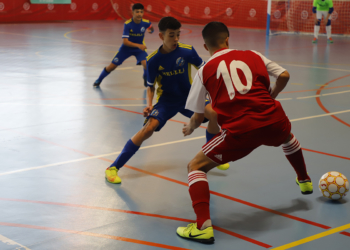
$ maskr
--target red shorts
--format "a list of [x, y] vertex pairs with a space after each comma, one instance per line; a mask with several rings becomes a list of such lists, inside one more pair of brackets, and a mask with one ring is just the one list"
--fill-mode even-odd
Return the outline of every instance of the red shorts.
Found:
[[286, 117], [285, 119], [267, 126], [252, 130], [243, 134], [237, 135], [232, 135], [228, 130], [224, 130], [213, 137], [210, 141], [205, 144], [202, 148], [203, 153], [213, 161], [219, 164], [223, 164], [231, 161], [235, 161], [242, 158], [246, 156], [259, 146], [263, 145], [276, 147], [281, 145], [288, 137], [291, 131], [291, 125], [289, 119]]

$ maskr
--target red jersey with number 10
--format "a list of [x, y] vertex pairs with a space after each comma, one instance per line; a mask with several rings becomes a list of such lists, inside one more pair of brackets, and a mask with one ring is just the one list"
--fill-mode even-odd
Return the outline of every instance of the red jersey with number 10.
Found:
[[269, 74], [278, 77], [285, 69], [273, 62], [269, 60], [259, 53], [254, 51], [245, 51], [225, 49], [217, 51], [202, 68], [198, 71], [193, 83], [191, 89], [186, 105], [186, 108], [198, 113], [204, 113], [204, 95], [208, 92], [213, 109], [218, 113], [218, 122], [222, 129], [228, 130], [233, 134], [241, 134], [283, 120], [286, 116], [279, 102], [271, 98], [270, 93], [270, 85]]

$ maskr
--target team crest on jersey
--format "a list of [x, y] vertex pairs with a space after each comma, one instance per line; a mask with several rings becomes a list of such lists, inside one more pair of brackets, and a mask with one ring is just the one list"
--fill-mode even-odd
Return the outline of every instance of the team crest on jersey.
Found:
[[116, 64], [119, 60], [117, 57], [113, 59], [113, 60]]
[[152, 111], [150, 115], [153, 116], [157, 116], [159, 113], [160, 112], [156, 109], [152, 110]]
[[141, 32], [145, 32], [145, 27], [142, 27], [141, 30]]
[[183, 66], [185, 62], [183, 58], [181, 57], [179, 57], [176, 61], [176, 65], [179, 67]]

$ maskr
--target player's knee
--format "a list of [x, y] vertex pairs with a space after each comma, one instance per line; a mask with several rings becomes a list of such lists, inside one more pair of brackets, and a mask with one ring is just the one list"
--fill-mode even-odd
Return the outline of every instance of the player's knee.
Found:
[[147, 138], [151, 137], [153, 133], [155, 130], [156, 129], [151, 126], [144, 126], [142, 130], [143, 137], [147, 139]]
[[106, 67], [106, 69], [109, 73], [110, 72], [114, 71], [117, 67], [117, 65], [111, 64], [110, 65]]
[[192, 160], [187, 166], [188, 173], [189, 173], [193, 171], [197, 170], [199, 169], [195, 168], [195, 164], [192, 163]]
[[190, 171], [201, 170], [201, 166], [202, 167], [196, 159], [194, 159], [190, 161], [187, 166], [188, 173], [192, 172]]
[[316, 24], [316, 26], [320, 26], [321, 20], [319, 18]]
[[291, 139], [293, 135], [291, 132], [287, 138], [283, 143], [284, 144], [288, 143]]
[[330, 26], [331, 24], [331, 20], [329, 18], [326, 25], [326, 26]]

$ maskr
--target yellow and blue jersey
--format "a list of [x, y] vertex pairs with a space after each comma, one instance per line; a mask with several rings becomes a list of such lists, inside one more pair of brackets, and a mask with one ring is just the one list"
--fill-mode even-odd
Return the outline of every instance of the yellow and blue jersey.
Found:
[[190, 45], [179, 43], [177, 47], [174, 51], [163, 55], [160, 51], [162, 46], [147, 57], [147, 68], [148, 74], [147, 82], [148, 86], [154, 86], [158, 83], [157, 94], [157, 100], [159, 101], [171, 103], [185, 103], [189, 93], [192, 84], [191, 65], [193, 65], [198, 68], [204, 65], [204, 61], [199, 56], [193, 47]]
[[[151, 21], [144, 19], [139, 23], [138, 24], [134, 22], [132, 18], [131, 18], [124, 23], [124, 28], [122, 38], [128, 38], [129, 41], [135, 43], [140, 44], [144, 44], [144, 38], [147, 27], [148, 29], [151, 25]], [[135, 47], [129, 47], [122, 44], [120, 48], [121, 49], [139, 50]]]

